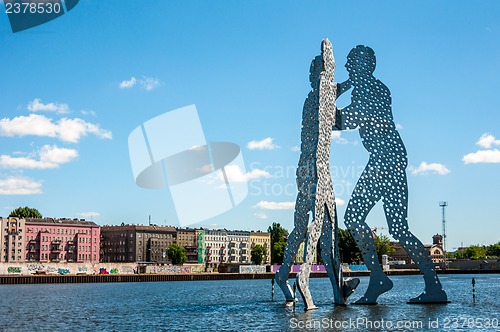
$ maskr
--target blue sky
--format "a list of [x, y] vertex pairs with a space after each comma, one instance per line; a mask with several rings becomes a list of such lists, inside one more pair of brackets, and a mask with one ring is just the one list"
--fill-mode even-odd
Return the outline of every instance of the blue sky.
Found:
[[[489, 244], [499, 241], [500, 127], [497, 97], [500, 73], [500, 4], [496, 1], [360, 1], [352, 2], [314, 1], [166, 1], [82, 0], [72, 11], [49, 23], [18, 33], [12, 33], [6, 15], [0, 15], [1, 74], [0, 79], [0, 215], [5, 216], [15, 207], [28, 205], [39, 209], [44, 216], [91, 218], [99, 224], [147, 223], [149, 214], [155, 224], [179, 224], [169, 190], [146, 190], [135, 185], [129, 160], [127, 140], [132, 130], [149, 119], [174, 109], [192, 104], [196, 105], [207, 141], [228, 141], [241, 146], [249, 183], [249, 194], [245, 201], [230, 211], [206, 221], [203, 225], [236, 229], [266, 229], [275, 220], [291, 230], [293, 226], [293, 204], [296, 195], [294, 171], [300, 153], [293, 148], [299, 145], [302, 106], [309, 90], [308, 73], [310, 62], [319, 52], [322, 37], [331, 39], [337, 63], [336, 81], [348, 79], [344, 64], [349, 50], [359, 44], [371, 46], [377, 55], [376, 75], [392, 92], [394, 117], [408, 151], [409, 217], [410, 228], [425, 243], [430, 243], [432, 234], [441, 233], [441, 212], [438, 201], [448, 201], [447, 215], [448, 251], [463, 244]], [[351, 191], [368, 157], [356, 131], [344, 132], [332, 142], [331, 163], [341, 220]], [[387, 235], [382, 209], [379, 204], [368, 217], [368, 223]], [[337, 101], [341, 107], [349, 104], [349, 93]]]

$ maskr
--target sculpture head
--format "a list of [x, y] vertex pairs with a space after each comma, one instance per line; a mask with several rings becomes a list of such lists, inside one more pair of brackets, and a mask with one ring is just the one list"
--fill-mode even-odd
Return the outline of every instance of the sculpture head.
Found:
[[358, 45], [349, 52], [347, 59], [346, 68], [349, 74], [350, 79], [354, 85], [359, 83], [368, 77], [372, 75], [375, 69], [376, 63], [376, 58], [373, 49], [367, 46]]

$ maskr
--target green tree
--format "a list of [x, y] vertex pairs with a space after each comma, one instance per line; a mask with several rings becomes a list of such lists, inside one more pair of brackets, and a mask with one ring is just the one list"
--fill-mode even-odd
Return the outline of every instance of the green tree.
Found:
[[498, 243], [487, 246], [486, 251], [486, 255], [490, 257], [500, 257], [500, 242], [498, 242]]
[[374, 240], [377, 251], [377, 253], [378, 259], [381, 264], [382, 260], [382, 257], [385, 253], [385, 255], [389, 255], [395, 251], [395, 250], [391, 244], [390, 241], [389, 237], [385, 235], [381, 235], [379, 236], [375, 236]]
[[271, 237], [271, 263], [276, 264], [282, 264], [283, 260], [284, 252], [288, 235], [288, 231], [279, 224], [280, 223], [273, 222], [272, 226], [267, 227]]
[[286, 238], [287, 239], [289, 234], [287, 230], [280, 225], [280, 223], [273, 222], [272, 226], [268, 226], [268, 232], [270, 233], [271, 237], [271, 243], [276, 242], [286, 242]]
[[475, 245], [467, 247], [464, 251], [464, 256], [467, 258], [472, 259], [476, 259], [485, 258], [487, 250], [486, 249], [484, 246]]
[[37, 209], [28, 207], [29, 206], [24, 206], [26, 207], [19, 207], [13, 210], [9, 215], [9, 217], [30, 218], [42, 218], [42, 215]]
[[251, 251], [251, 260], [254, 264], [259, 265], [261, 265], [263, 261], [264, 256], [266, 252], [266, 250], [262, 245], [256, 244]]
[[343, 263], [348, 263], [350, 264], [355, 262], [359, 262], [361, 259], [361, 253], [353, 237], [349, 231], [339, 228], [338, 231], [338, 241], [339, 251], [340, 257]]
[[271, 250], [271, 263], [274, 264], [281, 264], [283, 263], [284, 255], [284, 251], [286, 246], [286, 242], [282, 241], [283, 242], [278, 242], [274, 243], [274, 246], [272, 243]]
[[[348, 230], [346, 230], [339, 228], [338, 231], [338, 239], [339, 255], [342, 263], [346, 263], [350, 264], [358, 262], [361, 260], [361, 253], [353, 237]], [[317, 247], [317, 260], [318, 264], [324, 264], [321, 254], [321, 247], [319, 244]]]
[[171, 244], [167, 250], [167, 253], [168, 257], [172, 262], [172, 264], [177, 265], [181, 265], [185, 263], [187, 259], [187, 256], [185, 248], [178, 245], [174, 243], [175, 244]]

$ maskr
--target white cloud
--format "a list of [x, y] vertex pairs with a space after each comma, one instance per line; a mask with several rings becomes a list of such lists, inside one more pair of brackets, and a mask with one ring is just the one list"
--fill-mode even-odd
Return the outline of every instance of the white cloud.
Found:
[[[225, 170], [228, 182], [235, 182], [239, 183], [243, 182], [247, 182], [250, 180], [254, 180], [263, 177], [270, 177], [271, 175], [266, 171], [258, 169], [254, 169], [249, 172], [243, 173], [242, 169], [237, 165], [229, 165], [224, 168]], [[220, 176], [222, 177], [222, 173]]]
[[410, 170], [412, 174], [416, 175], [421, 174], [434, 174], [445, 175], [449, 173], [450, 173], [450, 171], [445, 165], [437, 163], [430, 163], [422, 162], [416, 169], [413, 165], [408, 168]]
[[255, 208], [259, 208], [269, 210], [285, 210], [294, 209], [295, 205], [295, 202], [276, 202], [264, 201], [260, 201], [253, 207]]
[[300, 147], [298, 146], [294, 146], [289, 149], [294, 152], [299, 152], [300, 151]]
[[70, 161], [78, 156], [78, 152], [73, 149], [64, 148], [60, 148], [55, 145], [49, 146], [51, 145], [44, 145], [40, 150], [39, 154], [41, 162], [42, 161], [48, 162], [56, 164], [62, 164], [66, 163]]
[[260, 141], [251, 140], [247, 145], [247, 148], [251, 150], [272, 150], [278, 148], [279, 148], [279, 146], [273, 143], [273, 139], [269, 137], [268, 137]]
[[264, 213], [259, 212], [254, 214], [257, 218], [262, 219], [268, 219], [268, 215]]
[[41, 100], [37, 98], [32, 101], [32, 102], [28, 103], [27, 109], [32, 112], [54, 112], [62, 114], [66, 114], [69, 113], [69, 107], [67, 104], [61, 103], [62, 104], [56, 103], [51, 103], [43, 104]]
[[403, 128], [403, 127], [400, 123], [396, 123], [395, 126], [397, 130], [402, 130]]
[[125, 80], [121, 82], [120, 81], [119, 87], [122, 89], [126, 89], [134, 87], [137, 83], [137, 79], [135, 77], [131, 77], [130, 80]]
[[12, 119], [4, 118], [0, 120], [0, 136], [25, 136], [29, 135], [51, 137], [57, 138], [63, 141], [74, 143], [78, 142], [81, 137], [92, 134], [100, 138], [111, 139], [113, 134], [110, 131], [102, 129], [99, 125], [90, 123], [78, 118], [71, 119], [63, 118], [55, 122], [45, 116], [36, 114], [31, 114], [28, 116], [19, 116]]
[[500, 152], [497, 148], [491, 149], [494, 146], [500, 145], [500, 140], [495, 138], [493, 135], [487, 133], [483, 133], [479, 140], [475, 143], [483, 148], [488, 150], [479, 150], [473, 153], [470, 153], [463, 156], [462, 160], [465, 164], [486, 163], [500, 163]]
[[497, 149], [494, 149], [490, 150], [478, 150], [477, 152], [464, 155], [462, 159], [465, 164], [484, 163], [500, 163], [500, 151]]
[[77, 215], [82, 217], [87, 218], [99, 217], [100, 215], [100, 213], [98, 212], [80, 212], [82, 213], [77, 213]]
[[344, 202], [346, 201], [338, 197], [336, 197], [335, 200], [337, 206], [344, 206], [346, 202]]
[[8, 155], [0, 155], [0, 168], [19, 169], [51, 169], [59, 167], [62, 164], [67, 163], [78, 156], [78, 152], [74, 149], [60, 148], [56, 146], [45, 145], [36, 153], [38, 156], [38, 160], [31, 157], [12, 157]]
[[492, 147], [494, 145], [500, 145], [500, 140], [497, 140], [494, 136], [490, 134], [484, 133], [480, 138], [478, 142], [475, 143], [483, 148], [488, 149]]
[[129, 80], [125, 80], [121, 82], [120, 81], [119, 87], [122, 89], [128, 89], [132, 88], [137, 85], [138, 85], [143, 89], [147, 91], [150, 91], [160, 86], [161, 84], [160, 80], [158, 78], [143, 76], [142, 79], [136, 79], [135, 77], [131, 77]]
[[143, 76], [143, 79], [140, 81], [141, 87], [147, 91], [150, 91], [160, 86], [161, 84], [159, 79], [157, 78], [147, 77]]
[[332, 138], [335, 143], [340, 144], [347, 144], [348, 142], [345, 138], [341, 137], [341, 132], [339, 131], [333, 131], [332, 134]]
[[91, 110], [81, 110], [81, 114], [85, 115], [96, 116], [96, 112]]
[[18, 195], [41, 194], [42, 192], [42, 183], [36, 180], [24, 177], [9, 177], [5, 179], [0, 179], [0, 195]]

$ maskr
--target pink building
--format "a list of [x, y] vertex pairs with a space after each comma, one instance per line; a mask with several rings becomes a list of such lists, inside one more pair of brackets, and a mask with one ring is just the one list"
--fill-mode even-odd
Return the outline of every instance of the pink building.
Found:
[[100, 258], [100, 227], [93, 222], [82, 219], [57, 219], [47, 218], [41, 219], [27, 218], [25, 224], [25, 235], [26, 261], [55, 262], [98, 262]]

